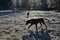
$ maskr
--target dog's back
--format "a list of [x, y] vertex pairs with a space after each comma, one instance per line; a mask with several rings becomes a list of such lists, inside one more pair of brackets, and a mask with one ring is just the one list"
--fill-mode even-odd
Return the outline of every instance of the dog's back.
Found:
[[33, 24], [44, 23], [44, 19], [42, 18], [38, 18], [40, 19], [33, 19], [27, 20], [26, 24], [30, 24], [29, 23]]

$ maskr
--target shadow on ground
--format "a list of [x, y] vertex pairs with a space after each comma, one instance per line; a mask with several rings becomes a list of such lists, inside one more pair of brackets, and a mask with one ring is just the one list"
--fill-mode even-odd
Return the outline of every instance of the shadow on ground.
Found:
[[31, 33], [28, 35], [24, 35], [22, 36], [22, 40], [51, 40], [51, 38], [48, 32], [46, 31], [45, 33], [43, 30], [37, 33], [33, 33], [32, 31], [28, 31]]

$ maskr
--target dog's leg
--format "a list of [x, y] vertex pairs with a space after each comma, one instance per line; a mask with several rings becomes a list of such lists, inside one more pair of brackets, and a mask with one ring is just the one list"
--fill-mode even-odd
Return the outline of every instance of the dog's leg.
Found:
[[44, 24], [46, 28], [47, 31], [47, 26], [48, 25]]
[[33, 24], [29, 25], [28, 29], [32, 26], [32, 25]]
[[41, 26], [40, 26], [42, 30], [42, 23], [40, 23]]
[[36, 26], [36, 33], [38, 33], [37, 24], [35, 24]]
[[41, 25], [41, 29], [42, 27], [42, 23], [40, 23]]
[[47, 26], [45, 22], [44, 21], [42, 22], [45, 26], [47, 31]]

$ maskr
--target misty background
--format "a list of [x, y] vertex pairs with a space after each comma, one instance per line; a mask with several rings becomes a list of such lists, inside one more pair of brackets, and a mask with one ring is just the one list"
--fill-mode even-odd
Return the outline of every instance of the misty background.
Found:
[[0, 0], [0, 10], [17, 10], [15, 9], [23, 10], [21, 9], [26, 10], [56, 10], [60, 11], [60, 6], [59, 8], [60, 4], [60, 2], [59, 4], [60, 0]]

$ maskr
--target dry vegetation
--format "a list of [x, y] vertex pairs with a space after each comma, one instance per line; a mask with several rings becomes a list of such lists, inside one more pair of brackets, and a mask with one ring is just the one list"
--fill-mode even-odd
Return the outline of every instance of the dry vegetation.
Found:
[[[33, 27], [36, 25], [32, 25], [34, 26], [30, 28], [31, 29], [27, 29], [28, 25], [25, 25], [25, 21], [27, 20], [23, 19], [27, 17], [26, 16], [27, 11], [25, 11], [21, 13], [16, 14], [18, 13], [6, 15], [2, 16], [0, 16], [0, 40], [22, 40], [22, 36], [25, 35], [29, 35], [29, 34], [28, 30], [33, 30], [34, 33], [35, 31], [35, 27]], [[50, 22], [52, 19], [55, 19], [55, 23], [56, 21], [60, 21], [60, 20], [59, 17], [60, 19], [60, 14], [59, 13], [55, 13], [54, 15], [54, 12], [50, 12], [49, 15], [47, 11], [46, 14], [44, 11], [43, 13], [38, 11], [39, 12], [32, 11], [34, 12], [30, 12], [30, 17], [35, 17], [33, 16], [40, 17], [45, 17], [49, 18]], [[58, 39], [59, 40], [59, 36], [55, 36], [56, 33], [57, 32], [59, 32], [59, 35], [60, 33], [59, 29], [60, 31], [60, 24], [50, 24], [46, 22], [47, 26], [48, 24], [48, 29], [51, 29], [49, 30], [54, 29], [56, 32], [55, 32], [51, 34], [50, 32], [50, 34], [52, 38], [52, 40], [56, 40]], [[38, 28], [40, 31], [39, 27], [40, 28], [38, 24]], [[37, 13], [37, 14], [36, 15], [36, 13]], [[45, 13], [45, 14], [44, 15], [44, 13]], [[43, 24], [43, 26], [44, 26], [44, 25]], [[55, 38], [56, 38], [57, 39], [55, 39]]]

